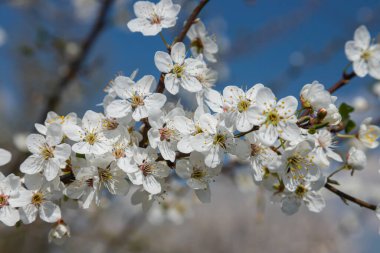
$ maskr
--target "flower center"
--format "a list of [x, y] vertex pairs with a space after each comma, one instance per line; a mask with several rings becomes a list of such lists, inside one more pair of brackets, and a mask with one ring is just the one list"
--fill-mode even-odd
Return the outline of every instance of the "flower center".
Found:
[[267, 119], [266, 123], [267, 125], [270, 124], [276, 126], [278, 125], [276, 124], [278, 124], [280, 120], [280, 116], [279, 116], [277, 111], [275, 110], [270, 111], [267, 115]]
[[366, 61], [368, 61], [369, 60], [371, 56], [371, 52], [368, 50], [366, 50], [362, 53], [361, 58], [364, 59]]
[[373, 143], [376, 141], [378, 137], [376, 133], [376, 129], [372, 127], [370, 127], [366, 133], [365, 132], [364, 137], [368, 142]]
[[197, 168], [193, 168], [193, 171], [191, 175], [191, 178], [198, 179], [198, 180], [204, 177], [205, 174], [203, 170]]
[[96, 142], [97, 138], [96, 133], [87, 133], [85, 139], [85, 141], [89, 143], [91, 145], [92, 145]]
[[108, 169], [100, 169], [99, 171], [99, 175], [100, 181], [104, 182], [112, 180], [113, 176], [110, 170]]
[[119, 124], [116, 120], [117, 119], [113, 119], [107, 118], [103, 120], [103, 128], [105, 128], [107, 130], [113, 130], [117, 128]]
[[241, 113], [248, 110], [248, 109], [250, 105], [251, 104], [249, 100], [248, 100], [242, 99], [244, 100], [240, 100], [237, 105], [237, 108], [240, 113]]
[[198, 125], [195, 125], [195, 130], [193, 134], [193, 135], [197, 135], [198, 134], [203, 133], [203, 132], [202, 128]]
[[54, 158], [54, 148], [51, 147], [45, 144], [41, 149], [41, 154], [44, 159], [47, 160], [51, 158]]
[[118, 159], [122, 158], [126, 156], [125, 151], [125, 149], [121, 148], [118, 148], [114, 149], [112, 153], [115, 158]]
[[142, 106], [144, 105], [144, 101], [143, 97], [136, 94], [132, 96], [131, 101], [131, 105], [133, 109], [137, 108], [138, 106]]
[[153, 168], [152, 164], [146, 163], [148, 162], [142, 162], [144, 163], [138, 166], [139, 168], [142, 172], [144, 176], [146, 176], [150, 174], [152, 174]]
[[197, 51], [198, 54], [201, 54], [203, 52], [204, 46], [201, 39], [198, 37], [191, 42], [191, 47], [195, 47]]
[[44, 200], [44, 198], [43, 193], [39, 192], [37, 192], [33, 194], [31, 202], [34, 205], [39, 206]]
[[172, 71], [175, 75], [176, 73], [177, 78], [181, 78], [183, 74], [184, 70], [184, 67], [181, 65], [175, 64], [173, 67]]
[[165, 127], [160, 129], [159, 130], [160, 136], [160, 140], [162, 141], [167, 140], [165, 141], [170, 141], [170, 137], [173, 135], [174, 131], [172, 129]]
[[308, 189], [302, 185], [298, 185], [295, 191], [295, 194], [300, 197], [303, 197], [308, 191]]
[[155, 13], [154, 12], [151, 16], [151, 21], [150, 19], [151, 23], [152, 24], [160, 24], [161, 22], [161, 20], [159, 16]]
[[251, 156], [255, 156], [259, 154], [261, 150], [260, 146], [255, 144], [251, 144]]
[[8, 202], [9, 196], [2, 194], [0, 194], [0, 207], [3, 207], [8, 205]]
[[214, 138], [213, 143], [214, 145], [218, 145], [225, 149], [226, 147], [226, 136], [222, 134], [219, 133], [215, 135]]

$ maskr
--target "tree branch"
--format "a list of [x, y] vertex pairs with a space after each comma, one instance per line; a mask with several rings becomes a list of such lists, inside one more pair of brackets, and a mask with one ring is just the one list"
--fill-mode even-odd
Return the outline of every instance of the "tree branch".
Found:
[[[185, 24], [185, 25], [180, 33], [175, 39], [172, 44], [174, 44], [178, 42], [182, 42], [184, 39], [191, 26], [192, 25], [199, 14], [204, 7], [209, 1], [210, 0], [202, 0], [195, 8], [191, 14], [188, 18]], [[163, 93], [165, 88], [164, 81], [164, 73], [162, 73], [161, 72], [159, 81], [156, 90], [157, 93]], [[168, 48], [168, 52], [170, 53], [171, 48]]]
[[354, 197], [343, 192], [337, 189], [328, 183], [326, 183], [324, 187], [335, 194], [342, 198], [342, 200], [346, 200], [354, 203], [360, 206], [371, 210], [376, 211], [377, 207], [376, 205], [372, 204], [369, 203]]
[[345, 72], [343, 73], [342, 78], [331, 87], [328, 90], [331, 94], [345, 85], [352, 79], [357, 75], [352, 71], [352, 72], [348, 74]]
[[62, 93], [70, 83], [77, 75], [86, 59], [91, 49], [95, 43], [101, 32], [104, 28], [106, 23], [106, 18], [109, 11], [114, 1], [115, 0], [103, 0], [96, 19], [93, 25], [91, 30], [87, 36], [81, 44], [80, 49], [80, 53], [69, 63], [67, 72], [57, 83], [56, 87], [50, 96], [48, 96], [45, 108], [42, 111], [38, 122], [43, 122], [45, 119], [48, 112], [56, 109], [59, 104], [61, 100]]

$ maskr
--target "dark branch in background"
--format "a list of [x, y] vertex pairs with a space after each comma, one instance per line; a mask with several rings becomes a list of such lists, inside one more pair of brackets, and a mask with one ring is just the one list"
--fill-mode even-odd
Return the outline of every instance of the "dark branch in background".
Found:
[[337, 189], [328, 183], [326, 183], [324, 187], [330, 191], [337, 195], [347, 204], [346, 201], [349, 201], [354, 203], [360, 206], [371, 210], [376, 211], [377, 207], [377, 206], [364, 201], [347, 194]]
[[[210, 0], [202, 0], [195, 8], [191, 14], [188, 18], [185, 24], [185, 25], [180, 33], [175, 39], [172, 44], [174, 44], [178, 42], [182, 42], [184, 39], [191, 26], [194, 22], [201, 11], [204, 7], [209, 1]], [[159, 81], [156, 90], [157, 93], [163, 93], [165, 88], [164, 81], [164, 75], [165, 74], [161, 73]], [[170, 53], [170, 48], [168, 48], [168, 52]]]
[[[45, 105], [37, 122], [41, 123], [45, 121], [46, 116], [49, 111], [55, 110], [61, 101], [62, 93], [67, 87], [70, 83], [77, 75], [81, 69], [83, 64], [87, 57], [96, 40], [105, 27], [107, 14], [110, 10], [114, 0], [103, 0], [96, 19], [89, 33], [85, 38], [81, 44], [80, 49], [80, 53], [68, 64], [68, 68], [67, 72], [57, 83], [51, 94], [47, 97], [47, 101]], [[19, 152], [12, 160], [12, 161], [7, 167], [11, 168], [17, 175], [19, 168], [21, 164], [26, 158], [28, 154], [23, 152]]]
[[43, 122], [45, 119], [48, 112], [56, 109], [60, 103], [62, 98], [62, 93], [70, 83], [77, 75], [90, 52], [97, 39], [104, 28], [106, 23], [106, 19], [107, 15], [111, 8], [112, 4], [115, 0], [103, 0], [96, 19], [93, 25], [91, 30], [87, 36], [81, 44], [80, 49], [80, 53], [68, 64], [68, 68], [67, 72], [57, 83], [57, 85], [52, 93], [47, 97], [47, 101], [45, 106], [41, 112], [41, 115], [38, 122]]

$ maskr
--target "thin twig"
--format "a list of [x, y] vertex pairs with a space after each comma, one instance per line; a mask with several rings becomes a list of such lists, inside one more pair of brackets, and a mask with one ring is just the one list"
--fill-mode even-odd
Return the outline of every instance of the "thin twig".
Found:
[[346, 72], [343, 73], [342, 78], [331, 87], [328, 90], [331, 94], [345, 85], [352, 79], [357, 75], [352, 71], [352, 72], [347, 74]]
[[[185, 25], [180, 33], [173, 42], [173, 45], [178, 42], [182, 42], [184, 39], [191, 26], [192, 25], [199, 14], [204, 7], [209, 1], [210, 0], [202, 0], [195, 8], [191, 14], [188, 18]], [[164, 73], [162, 73], [161, 72], [159, 81], [157, 85], [156, 92], [159, 93], [163, 93], [165, 88], [164, 79]], [[167, 48], [169, 53], [170, 53], [170, 48], [171, 47]]]
[[377, 207], [376, 205], [372, 204], [369, 203], [354, 197], [343, 192], [337, 189], [328, 183], [326, 183], [324, 187], [335, 194], [342, 198], [342, 200], [346, 200], [354, 203], [360, 206], [371, 210], [376, 211]]
[[42, 111], [38, 122], [42, 122], [45, 120], [46, 116], [49, 111], [55, 110], [61, 101], [62, 97], [62, 93], [67, 87], [73, 79], [77, 76], [91, 49], [95, 43], [101, 32], [104, 28], [106, 23], [106, 18], [114, 0], [104, 0], [100, 8], [96, 19], [93, 25], [91, 30], [87, 36], [83, 41], [80, 47], [80, 53], [69, 63], [67, 72], [58, 82], [56, 87], [52, 93], [47, 98], [46, 105]]

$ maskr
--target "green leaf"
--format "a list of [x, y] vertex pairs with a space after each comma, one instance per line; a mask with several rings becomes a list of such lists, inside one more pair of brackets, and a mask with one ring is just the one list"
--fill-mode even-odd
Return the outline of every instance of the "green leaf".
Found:
[[350, 117], [350, 113], [354, 111], [354, 108], [351, 106], [345, 103], [342, 103], [339, 108], [339, 113], [340, 113], [342, 117], [342, 121], [345, 121], [349, 119]]
[[355, 129], [356, 125], [356, 124], [353, 120], [349, 119], [345, 125], [345, 133], [350, 133], [351, 131]]

